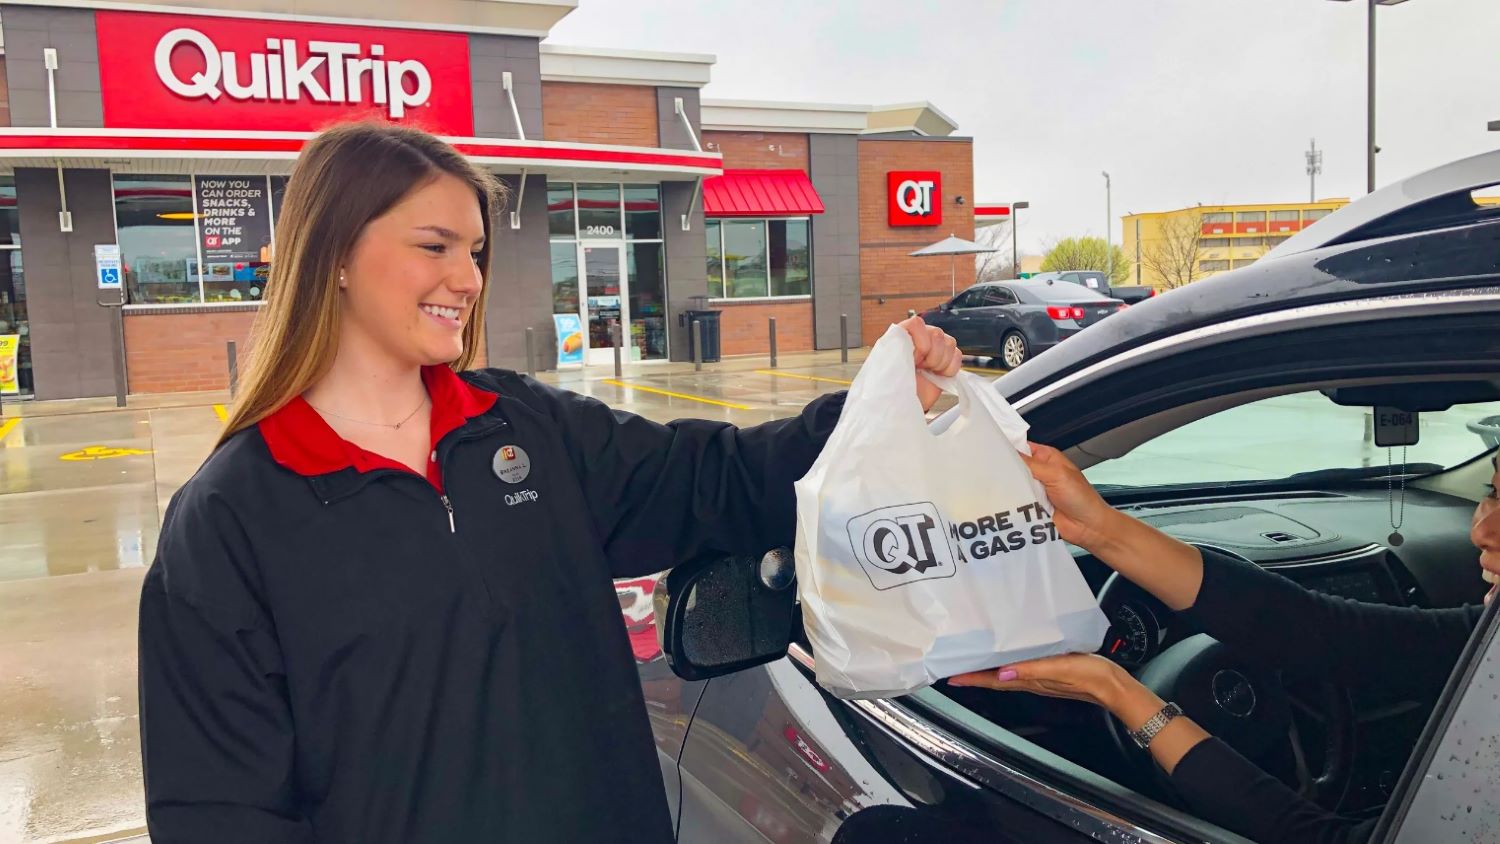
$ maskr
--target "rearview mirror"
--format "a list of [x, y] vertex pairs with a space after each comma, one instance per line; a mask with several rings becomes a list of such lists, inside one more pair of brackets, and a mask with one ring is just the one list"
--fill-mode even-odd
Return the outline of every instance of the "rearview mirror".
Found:
[[671, 571], [656, 588], [653, 596], [659, 644], [673, 672], [685, 680], [705, 680], [770, 662], [785, 655], [794, 635], [796, 619], [793, 558], [790, 549], [780, 547], [759, 558], [748, 556], [725, 557], [686, 564]]

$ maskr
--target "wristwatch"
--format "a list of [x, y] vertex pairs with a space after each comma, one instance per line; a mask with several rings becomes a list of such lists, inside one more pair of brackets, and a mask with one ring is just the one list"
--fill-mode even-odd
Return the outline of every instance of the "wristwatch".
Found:
[[1139, 748], [1147, 751], [1152, 741], [1160, 731], [1176, 718], [1183, 715], [1181, 708], [1175, 703], [1167, 703], [1161, 710], [1144, 724], [1140, 729], [1129, 731], [1130, 736]]

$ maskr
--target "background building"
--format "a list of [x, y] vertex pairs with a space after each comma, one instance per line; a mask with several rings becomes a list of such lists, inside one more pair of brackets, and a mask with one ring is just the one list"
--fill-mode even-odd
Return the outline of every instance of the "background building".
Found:
[[[556, 327], [571, 321], [583, 363], [606, 363], [614, 357], [613, 325], [620, 326], [627, 361], [682, 360], [689, 356], [689, 310], [722, 309], [724, 354], [764, 351], [768, 317], [776, 316], [781, 350], [837, 347], [842, 315], [856, 346], [911, 309], [923, 309], [949, 297], [949, 263], [906, 255], [950, 234], [973, 238], [972, 142], [928, 102], [883, 107], [702, 100], [715, 59], [708, 55], [594, 49], [542, 43], [554, 23], [577, 9], [568, 0], [449, 0], [372, 6], [345, 0], [199, 0], [142, 5], [64, 0], [0, 1], [0, 30], [5, 42], [0, 130], [0, 276], [0, 336], [18, 337], [20, 392], [47, 399], [111, 395], [121, 373], [131, 393], [219, 389], [227, 385], [226, 342], [250, 349], [249, 328], [265, 292], [282, 192], [298, 151], [318, 128], [343, 119], [379, 119], [420, 126], [445, 137], [510, 186], [512, 204], [497, 222], [483, 357], [490, 365], [524, 368], [528, 328], [541, 369], [558, 361]], [[121, 284], [101, 289], [95, 246], [119, 246]], [[972, 283], [972, 262], [963, 261], [957, 284]]]
[[[1166, 290], [1252, 263], [1302, 229], [1348, 204], [1349, 198], [1331, 198], [1315, 202], [1208, 206], [1202, 205], [1170, 211], [1128, 215], [1122, 217], [1123, 247], [1132, 264], [1132, 283]], [[1475, 202], [1487, 205], [1500, 205], [1500, 196], [1475, 195]]]
[[1170, 211], [1123, 216], [1123, 248], [1132, 263], [1132, 283], [1167, 290], [1217, 273], [1251, 264], [1272, 248], [1319, 219], [1348, 204], [1347, 197], [1308, 203], [1294, 203], [1198, 206]]

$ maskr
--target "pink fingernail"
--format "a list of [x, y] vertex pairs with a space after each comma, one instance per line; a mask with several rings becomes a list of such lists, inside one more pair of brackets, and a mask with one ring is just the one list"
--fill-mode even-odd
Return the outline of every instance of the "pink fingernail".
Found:
[[1009, 668], [999, 670], [997, 678], [999, 682], [1007, 682], [1017, 679], [1019, 675], [1017, 670]]

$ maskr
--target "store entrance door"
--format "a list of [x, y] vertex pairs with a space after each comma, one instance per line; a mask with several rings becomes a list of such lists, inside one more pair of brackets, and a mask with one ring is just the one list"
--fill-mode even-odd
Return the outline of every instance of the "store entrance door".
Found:
[[584, 271], [584, 295], [582, 299], [582, 316], [588, 341], [586, 363], [590, 365], [612, 364], [614, 355], [614, 328], [618, 325], [622, 340], [628, 347], [630, 334], [629, 291], [624, 246], [618, 242], [606, 243], [579, 242], [580, 263]]

